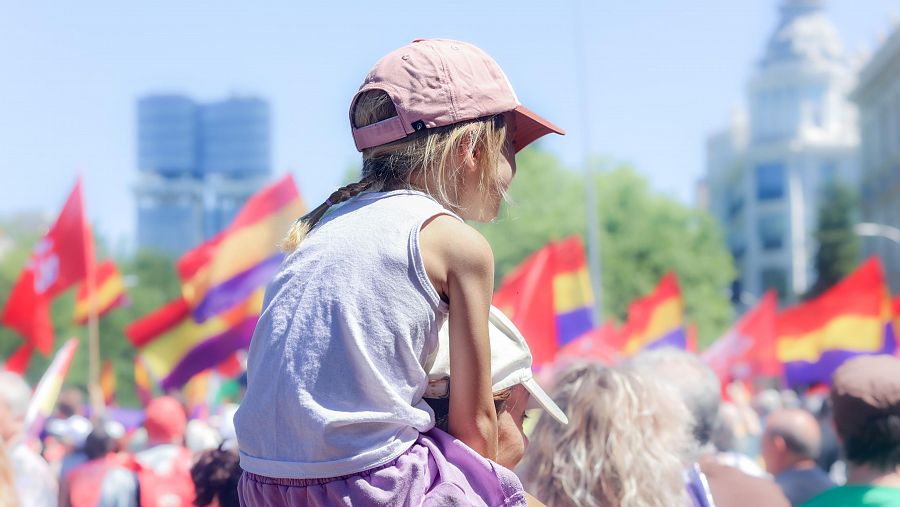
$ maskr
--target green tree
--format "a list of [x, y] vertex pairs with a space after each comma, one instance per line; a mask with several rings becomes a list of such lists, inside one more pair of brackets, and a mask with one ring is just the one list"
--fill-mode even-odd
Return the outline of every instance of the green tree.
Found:
[[[716, 225], [708, 214], [687, 207], [670, 198], [652, 192], [646, 180], [629, 167], [618, 166], [596, 174], [592, 183], [597, 186], [603, 297], [603, 315], [621, 322], [626, 319], [628, 303], [650, 292], [666, 272], [674, 271], [681, 281], [688, 321], [697, 324], [700, 344], [709, 343], [730, 324], [733, 315], [726, 291], [734, 275], [734, 267]], [[586, 226], [583, 176], [565, 169], [553, 155], [530, 148], [517, 157], [517, 174], [510, 191], [510, 202], [504, 205], [495, 223], [478, 226], [494, 248], [497, 283], [527, 256], [549, 242], [574, 234], [585, 237]]]
[[857, 199], [855, 192], [849, 187], [841, 183], [833, 182], [825, 186], [818, 213], [817, 229], [815, 235], [818, 247], [815, 257], [814, 264], [817, 276], [816, 281], [804, 297], [809, 298], [818, 296], [841, 280], [856, 267], [860, 254], [860, 241], [853, 229]]

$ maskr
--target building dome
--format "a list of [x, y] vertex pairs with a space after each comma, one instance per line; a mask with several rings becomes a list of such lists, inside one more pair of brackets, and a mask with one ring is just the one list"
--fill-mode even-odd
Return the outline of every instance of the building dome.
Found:
[[760, 64], [763, 68], [777, 64], [809, 62], [818, 63], [839, 63], [844, 61], [844, 50], [836, 28], [824, 14], [824, 0], [784, 0], [780, 9], [780, 20], [767, 45], [765, 54]]

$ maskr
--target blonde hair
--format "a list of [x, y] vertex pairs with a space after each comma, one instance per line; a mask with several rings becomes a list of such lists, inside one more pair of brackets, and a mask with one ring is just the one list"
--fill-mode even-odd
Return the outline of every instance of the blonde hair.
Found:
[[541, 417], [530, 438], [530, 444], [520, 469], [525, 489], [549, 506], [569, 506], [646, 507], [684, 505], [688, 503], [683, 475], [686, 463], [682, 460], [691, 444], [689, 413], [677, 397], [651, 379], [643, 378], [630, 371], [589, 363], [574, 366], [563, 375], [556, 388], [554, 400], [568, 414], [569, 424], [565, 426], [548, 417]]
[[[497, 175], [498, 163], [507, 141], [507, 130], [503, 114], [501, 114], [440, 127], [418, 131], [401, 140], [363, 150], [362, 177], [360, 181], [338, 189], [326, 201], [293, 224], [282, 244], [282, 250], [288, 253], [296, 250], [302, 240], [324, 215], [330, 207], [365, 191], [375, 191], [400, 188], [417, 188], [429, 194], [448, 209], [457, 209], [462, 173], [453, 162], [460, 149], [465, 148], [465, 157], [473, 157], [480, 170], [478, 188], [481, 193], [494, 192], [506, 197]], [[397, 112], [389, 95], [381, 90], [372, 90], [360, 95], [352, 107], [352, 120], [354, 127], [359, 128], [396, 116]]]

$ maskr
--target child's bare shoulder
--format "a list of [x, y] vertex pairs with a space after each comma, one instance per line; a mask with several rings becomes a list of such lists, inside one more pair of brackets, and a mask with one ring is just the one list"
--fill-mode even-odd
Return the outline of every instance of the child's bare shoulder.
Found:
[[493, 267], [493, 255], [490, 245], [484, 236], [471, 226], [449, 215], [439, 215], [430, 219], [424, 224], [420, 233], [420, 247], [426, 255], [436, 257], [446, 262], [448, 267], [455, 267], [465, 269], [482, 269], [486, 266]]

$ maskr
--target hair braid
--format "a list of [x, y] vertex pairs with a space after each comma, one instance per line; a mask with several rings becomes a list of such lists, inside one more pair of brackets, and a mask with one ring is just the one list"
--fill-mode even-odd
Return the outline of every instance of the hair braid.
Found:
[[346, 185], [334, 191], [325, 201], [305, 215], [294, 222], [284, 240], [282, 241], [281, 248], [285, 253], [290, 253], [294, 251], [305, 236], [315, 227], [331, 206], [339, 204], [371, 188], [375, 182], [375, 179], [368, 176], [357, 182]]

